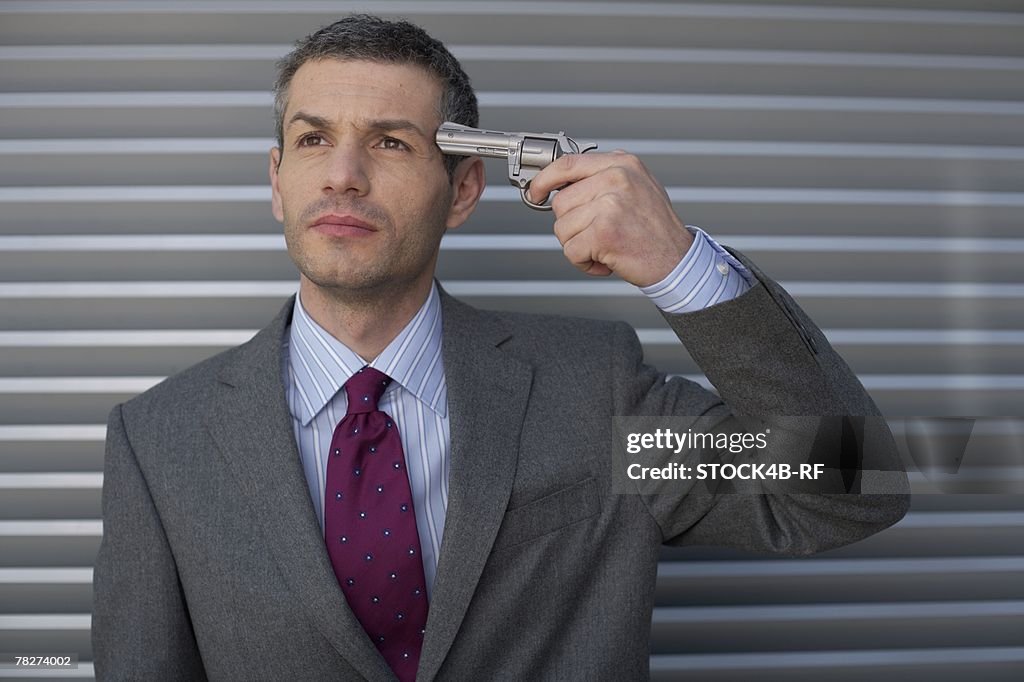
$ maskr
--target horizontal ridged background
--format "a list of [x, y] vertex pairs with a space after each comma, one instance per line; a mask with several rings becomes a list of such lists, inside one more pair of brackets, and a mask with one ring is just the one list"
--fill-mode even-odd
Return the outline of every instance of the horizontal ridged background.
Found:
[[[761, 1], [704, 4], [669, 2], [0, 2], [0, 652], [78, 653], [84, 664], [70, 677], [90, 678], [91, 568], [99, 542], [104, 423], [110, 408], [180, 369], [249, 338], [296, 288], [297, 276], [269, 208], [267, 154], [272, 142], [272, 66], [294, 40], [352, 10], [408, 17], [450, 45], [478, 88], [483, 125], [497, 129], [566, 132], [638, 153], [669, 191], [681, 217], [751, 256], [797, 298], [843, 354], [888, 416], [1021, 416], [1024, 396], [1024, 8], [1018, 0]], [[1021, 679], [1024, 669], [1024, 501], [1019, 495], [918, 495], [906, 520], [866, 541], [802, 561], [767, 559], [712, 548], [664, 551], [651, 646], [653, 678], [706, 680]], [[702, 380], [699, 369], [636, 290], [620, 282], [587, 279], [565, 263], [550, 229], [551, 216], [525, 209], [497, 163], [488, 163], [490, 184], [477, 214], [443, 243], [439, 274], [448, 290], [479, 306], [628, 320], [637, 328], [649, 360], [664, 370]], [[931, 490], [920, 475], [913, 476], [916, 491]]]

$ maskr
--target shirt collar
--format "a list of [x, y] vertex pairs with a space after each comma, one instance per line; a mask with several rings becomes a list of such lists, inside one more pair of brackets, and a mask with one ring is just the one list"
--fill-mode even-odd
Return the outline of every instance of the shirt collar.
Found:
[[[288, 355], [291, 367], [289, 378], [295, 388], [299, 388], [299, 416], [304, 427], [321, 411], [355, 372], [366, 364], [359, 355], [334, 337], [309, 316], [297, 294], [288, 337]], [[422, 306], [402, 330], [369, 365], [385, 373], [441, 417], [445, 417], [447, 412], [446, 384], [441, 349], [441, 310], [439, 294], [435, 282]]]

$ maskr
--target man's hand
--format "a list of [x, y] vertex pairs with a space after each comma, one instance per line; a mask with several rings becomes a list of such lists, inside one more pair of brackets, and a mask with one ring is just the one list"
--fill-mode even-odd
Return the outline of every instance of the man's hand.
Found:
[[693, 242], [693, 237], [673, 210], [668, 194], [637, 157], [619, 150], [607, 153], [567, 154], [546, 167], [533, 179], [528, 192], [531, 201], [540, 202], [553, 190], [563, 187], [552, 200], [552, 208], [555, 215], [554, 232], [562, 245], [565, 256], [573, 265], [590, 275], [606, 276], [612, 273], [637, 286], [647, 286], [663, 280], [680, 261]]

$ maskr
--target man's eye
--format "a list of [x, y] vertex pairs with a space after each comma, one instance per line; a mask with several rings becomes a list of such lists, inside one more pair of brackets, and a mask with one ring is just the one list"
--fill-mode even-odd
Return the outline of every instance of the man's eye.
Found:
[[408, 148], [406, 144], [400, 140], [388, 137], [381, 140], [380, 145], [383, 149], [396, 150], [403, 150]]
[[322, 136], [317, 133], [311, 133], [301, 137], [297, 142], [297, 146], [302, 147], [319, 146], [323, 140]]

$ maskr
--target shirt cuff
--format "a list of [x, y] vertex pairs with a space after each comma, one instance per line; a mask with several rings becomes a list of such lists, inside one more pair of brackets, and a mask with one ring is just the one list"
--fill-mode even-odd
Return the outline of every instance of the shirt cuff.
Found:
[[751, 272], [699, 227], [685, 225], [694, 237], [694, 242], [679, 263], [662, 281], [639, 289], [662, 310], [669, 313], [683, 313], [697, 311], [734, 298], [748, 291], [757, 280]]

